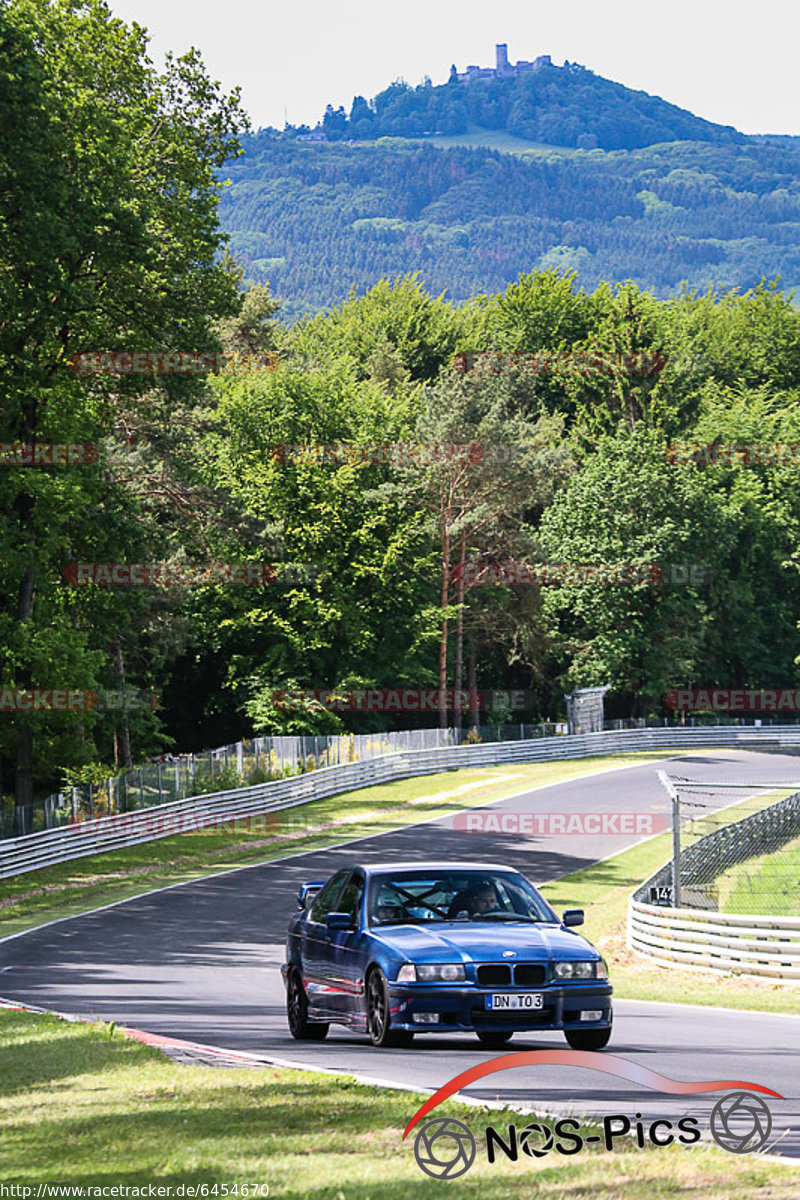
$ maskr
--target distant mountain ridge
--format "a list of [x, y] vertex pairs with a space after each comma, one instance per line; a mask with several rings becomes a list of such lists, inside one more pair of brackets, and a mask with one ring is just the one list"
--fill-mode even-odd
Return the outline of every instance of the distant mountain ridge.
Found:
[[411, 138], [458, 135], [467, 132], [470, 125], [502, 131], [528, 141], [582, 149], [634, 149], [670, 141], [700, 141], [718, 144], [742, 144], [749, 139], [733, 127], [712, 123], [662, 99], [609, 80], [574, 62], [555, 66], [547, 55], [514, 64], [508, 60], [506, 44], [496, 46], [496, 67], [484, 68], [471, 66], [459, 73], [453, 64], [449, 82], [434, 87], [429, 80], [415, 87], [398, 80], [368, 102], [361, 96], [355, 96], [349, 113], [329, 105], [315, 132], [304, 129], [300, 135], [311, 140], [373, 140], [385, 136]]
[[564, 69], [534, 60], [512, 75], [492, 73], [437, 86], [394, 84], [370, 104], [356, 96], [350, 115], [330, 109], [318, 129], [263, 130], [243, 137], [243, 155], [224, 167], [231, 184], [223, 193], [219, 215], [249, 280], [270, 283], [287, 321], [330, 307], [381, 279], [419, 272], [427, 287], [461, 304], [475, 294], [501, 291], [521, 273], [552, 268], [574, 272], [584, 288], [628, 278], [662, 298], [682, 288], [750, 288], [766, 278], [800, 290], [800, 137], [755, 137], [703, 120], [661, 100], [608, 81], [570, 63]]

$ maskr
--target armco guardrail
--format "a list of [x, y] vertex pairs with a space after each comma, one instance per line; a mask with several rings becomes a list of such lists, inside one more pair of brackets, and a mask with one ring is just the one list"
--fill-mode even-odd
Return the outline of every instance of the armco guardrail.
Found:
[[703, 910], [651, 906], [631, 899], [629, 903], [628, 945], [661, 965], [670, 966], [688, 965], [722, 972], [767, 977], [789, 981], [800, 981], [800, 918], [710, 913]]
[[[800, 917], [720, 913], [698, 908], [674, 908], [646, 903], [651, 887], [669, 886], [672, 879], [672, 863], [667, 863], [635, 890], [629, 901], [627, 938], [629, 946], [664, 966], [686, 965], [719, 971], [774, 978], [789, 981], [800, 980]], [[800, 831], [800, 793], [796, 793], [768, 807], [712, 832], [681, 852], [681, 892], [707, 873], [707, 863], [714, 862], [722, 871], [761, 852], [768, 837], [773, 842], [776, 834], [788, 841]]]
[[660, 729], [619, 731], [393, 753], [379, 758], [320, 769], [308, 774], [175, 802], [107, 818], [99, 818], [0, 842], [0, 879], [59, 863], [168, 836], [188, 828], [204, 828], [221, 821], [278, 811], [359, 788], [447, 770], [492, 766], [505, 763], [561, 760], [613, 753], [690, 748], [694, 747], [770, 749], [793, 746], [800, 748], [800, 726], [771, 727], [760, 732], [733, 728]]

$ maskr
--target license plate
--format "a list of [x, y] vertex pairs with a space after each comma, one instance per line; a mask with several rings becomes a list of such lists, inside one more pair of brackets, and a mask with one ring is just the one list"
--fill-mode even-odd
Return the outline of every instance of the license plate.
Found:
[[541, 1009], [543, 1005], [543, 993], [500, 993], [486, 995], [486, 1006], [487, 1010]]

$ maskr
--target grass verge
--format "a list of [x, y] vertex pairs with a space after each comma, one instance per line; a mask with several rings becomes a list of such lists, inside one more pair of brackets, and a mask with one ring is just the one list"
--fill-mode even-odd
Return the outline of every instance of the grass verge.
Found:
[[[50, 1017], [0, 1011], [0, 1045], [4, 1070], [0, 1079], [0, 1122], [4, 1131], [0, 1183], [20, 1186], [59, 1185], [63, 1187], [164, 1186], [206, 1186], [211, 1196], [244, 1184], [269, 1186], [269, 1196], [293, 1200], [407, 1200], [408, 1196], [440, 1196], [443, 1183], [423, 1176], [413, 1156], [413, 1134], [403, 1143], [402, 1131], [423, 1098], [408, 1093], [367, 1087], [345, 1078], [275, 1069], [206, 1069], [178, 1065], [107, 1027], [65, 1023]], [[729, 1154], [713, 1146], [673, 1146], [638, 1150], [634, 1140], [618, 1141], [611, 1152], [593, 1146], [570, 1158], [553, 1155], [488, 1164], [481, 1142], [488, 1123], [503, 1133], [510, 1122], [524, 1127], [527, 1119], [509, 1111], [490, 1111], [449, 1102], [436, 1111], [467, 1123], [480, 1147], [473, 1167], [458, 1181], [458, 1196], [487, 1200], [536, 1195], [539, 1200], [567, 1200], [591, 1195], [609, 1200], [791, 1200], [797, 1195], [800, 1170], [759, 1156]]]
[[237, 822], [229, 833], [214, 829], [181, 834], [104, 854], [100, 854], [0, 881], [0, 938], [58, 918], [80, 913], [161, 887], [197, 879], [234, 868], [277, 859], [381, 833], [502, 798], [533, 787], [560, 782], [600, 770], [664, 759], [664, 754], [654, 752], [535, 764], [509, 764], [497, 767], [440, 773], [362, 789], [280, 812]]
[[786, 916], [800, 916], [800, 837], [788, 843], [775, 852], [748, 859], [720, 875], [716, 881], [720, 912], [770, 915], [776, 913]]

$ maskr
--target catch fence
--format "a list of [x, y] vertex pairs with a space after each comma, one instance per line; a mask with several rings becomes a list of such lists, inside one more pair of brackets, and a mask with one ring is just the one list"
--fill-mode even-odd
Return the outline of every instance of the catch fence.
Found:
[[768, 782], [708, 783], [660, 774], [673, 803], [673, 858], [633, 893], [629, 906], [627, 939], [632, 948], [661, 962], [788, 980], [800, 980], [800, 793], [797, 782]]

